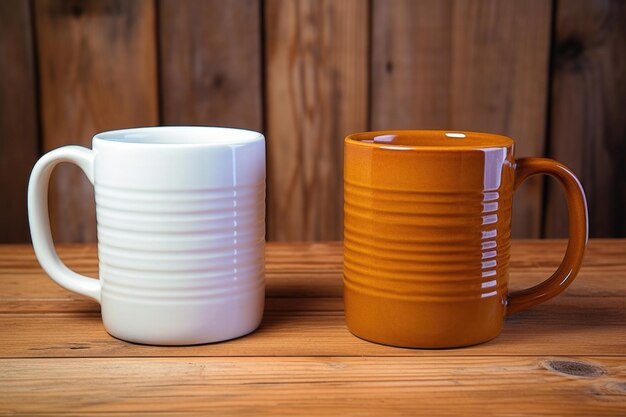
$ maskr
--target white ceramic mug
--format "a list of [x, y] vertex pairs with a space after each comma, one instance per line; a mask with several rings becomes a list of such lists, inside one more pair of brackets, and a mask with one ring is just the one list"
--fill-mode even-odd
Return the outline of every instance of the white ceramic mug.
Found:
[[[263, 134], [246, 130], [210, 127], [149, 127], [99, 133], [93, 139], [93, 150], [77, 146], [64, 146], [45, 154], [36, 164], [31, 175], [28, 193], [28, 206], [31, 235], [36, 256], [47, 274], [62, 287], [100, 302], [104, 326], [111, 335], [128, 341], [150, 344], [177, 345], [217, 342], [245, 335], [258, 327], [262, 317], [264, 302], [265, 162], [265, 145]], [[54, 167], [60, 162], [70, 162], [79, 166], [95, 186], [99, 265], [99, 280], [80, 275], [68, 269], [58, 257], [51, 237], [47, 199], [49, 177]]]

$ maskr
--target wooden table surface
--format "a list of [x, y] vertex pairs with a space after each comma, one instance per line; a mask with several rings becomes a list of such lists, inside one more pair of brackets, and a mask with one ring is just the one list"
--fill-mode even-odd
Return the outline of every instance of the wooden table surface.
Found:
[[[101, 323], [98, 305], [59, 288], [41, 270], [29, 245], [0, 245], [0, 414], [40, 415], [187, 414], [245, 415], [249, 414], [358, 415], [527, 415], [626, 415], [626, 240], [591, 240], [582, 270], [576, 282], [562, 295], [542, 305], [507, 319], [503, 333], [491, 342], [474, 347], [445, 350], [400, 349], [369, 343], [352, 336], [345, 326], [342, 309], [341, 244], [267, 244], [267, 301], [264, 322], [255, 333], [229, 342], [189, 347], [156, 347], [127, 343], [108, 336]], [[548, 276], [557, 266], [565, 246], [565, 241], [514, 241], [512, 250], [511, 271], [512, 288], [530, 286]], [[97, 277], [96, 246], [60, 246], [60, 255], [74, 270]]]

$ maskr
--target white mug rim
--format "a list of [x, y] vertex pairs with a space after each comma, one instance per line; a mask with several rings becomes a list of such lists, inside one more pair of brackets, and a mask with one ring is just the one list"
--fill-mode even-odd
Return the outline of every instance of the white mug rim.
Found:
[[254, 143], [265, 140], [263, 134], [252, 130], [228, 127], [206, 126], [172, 125], [174, 126], [154, 126], [119, 129], [100, 132], [93, 136], [93, 141], [99, 141], [124, 145], [153, 146], [160, 146], [171, 147], [175, 146], [196, 147], [207, 147], [241, 145]]

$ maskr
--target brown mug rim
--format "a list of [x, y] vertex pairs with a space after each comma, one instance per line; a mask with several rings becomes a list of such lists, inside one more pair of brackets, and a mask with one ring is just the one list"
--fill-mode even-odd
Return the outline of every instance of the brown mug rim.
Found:
[[[344, 141], [347, 144], [392, 151], [399, 150], [426, 151], [445, 151], [452, 152], [466, 150], [476, 150], [494, 148], [508, 148], [514, 146], [514, 140], [507, 136], [498, 134], [460, 130], [426, 130], [411, 129], [407, 130], [390, 130], [368, 131], [354, 133], [347, 136]], [[379, 142], [374, 142], [374, 139], [380, 136], [403, 136], [416, 141], [413, 143], [392, 143], [391, 141]], [[433, 144], [432, 141], [443, 140], [442, 144]], [[427, 143], [417, 143], [419, 141]]]

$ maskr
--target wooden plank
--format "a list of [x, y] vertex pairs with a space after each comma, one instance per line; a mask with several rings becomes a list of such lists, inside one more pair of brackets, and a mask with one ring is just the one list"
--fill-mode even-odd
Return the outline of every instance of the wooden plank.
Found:
[[[550, 142], [550, 156], [566, 164], [577, 174], [586, 190], [589, 206], [590, 236], [614, 237], [626, 235], [626, 175], [624, 169], [626, 158], [626, 125], [623, 120], [626, 107], [626, 79], [624, 75], [626, 56], [623, 49], [626, 42], [626, 3], [622, 1], [599, 1], [569, 0], [557, 2], [556, 17], [556, 35], [553, 59]], [[549, 182], [545, 235], [551, 237], [566, 237], [568, 228], [566, 203], [562, 192], [555, 182]]]
[[120, 359], [113, 362], [108, 359], [20, 359], [0, 361], [0, 411], [21, 414], [62, 413], [69, 411], [76, 413], [192, 412], [225, 415], [301, 415], [338, 415], [348, 408], [351, 415], [504, 415], [512, 414], [571, 415], [617, 415], [626, 411], [625, 393], [626, 361], [622, 358], [556, 358], [548, 356], [504, 358], [491, 356], [472, 358], [450, 356], [444, 361], [437, 358], [328, 358], [224, 358]]
[[[279, 253], [276, 245], [270, 245], [267, 256], [268, 262], [266, 275], [268, 303], [268, 312], [288, 309], [296, 311], [338, 311], [343, 309], [341, 263], [339, 246], [335, 246], [335, 254], [326, 256], [322, 250], [315, 256], [302, 255], [300, 262], [296, 264], [297, 256], [288, 263]], [[0, 250], [0, 313], [89, 312], [99, 312], [98, 305], [59, 287], [44, 274], [34, 260], [32, 254], [10, 258], [7, 251]], [[591, 245], [582, 270], [577, 280], [561, 297], [626, 297], [626, 280], [616, 280], [615, 277], [626, 273], [626, 267], [622, 258], [626, 248], [625, 240], [611, 245], [600, 245], [594, 241]], [[510, 275], [511, 288], [516, 289], [529, 287], [543, 280], [557, 268], [564, 245], [554, 243], [529, 246], [515, 242], [513, 249], [513, 257]], [[95, 260], [95, 252], [89, 255], [89, 260], [81, 260], [79, 253], [62, 247], [60, 251], [72, 269], [93, 276], [97, 276], [97, 266]], [[330, 261], [325, 265], [314, 263], [327, 257]], [[298, 252], [306, 253], [308, 248], [301, 246]], [[542, 255], [542, 251], [549, 252], [550, 256]]]
[[29, 242], [29, 237], [26, 202], [26, 192], [30, 171], [38, 156], [38, 119], [36, 103], [35, 70], [33, 47], [30, 4], [28, 0], [0, 1], [0, 78], [0, 173], [0, 190], [2, 190], [2, 214], [0, 218], [0, 243], [15, 242]]
[[[544, 140], [550, 36], [551, 4], [550, 0], [514, 1], [485, 0], [475, 1], [417, 1], [408, 0], [394, 1], [374, 0], [373, 14], [372, 99], [372, 129], [447, 129], [484, 131], [508, 135], [516, 139], [516, 156], [543, 156]], [[542, 213], [542, 180], [531, 179], [517, 192], [514, 200], [513, 237], [538, 237], [541, 231]]]
[[[0, 357], [94, 357], [227, 356], [265, 357], [280, 356], [417, 356], [452, 356], [461, 354], [469, 357], [489, 355], [499, 356], [584, 355], [623, 355], [626, 350], [626, 334], [623, 330], [626, 317], [623, 295], [598, 297], [561, 297], [507, 319], [502, 334], [488, 343], [463, 349], [429, 350], [394, 348], [367, 342], [352, 335], [346, 327], [342, 310], [321, 310], [303, 306], [317, 304], [317, 299], [311, 298], [284, 306], [282, 310], [266, 310], [261, 327], [250, 335], [223, 343], [184, 347], [164, 347], [137, 345], [121, 341], [108, 335], [104, 329], [98, 312], [36, 313], [0, 314], [0, 334], [3, 342], [0, 346]], [[337, 298], [336, 304], [340, 306], [341, 300]]]
[[[0, 338], [4, 342], [0, 347], [0, 357], [147, 356], [276, 356], [351, 356], [355, 354], [378, 356], [409, 356], [456, 355], [460, 350], [415, 350], [390, 348], [366, 342], [351, 335], [346, 328], [343, 317], [341, 258], [341, 243], [294, 244], [270, 243], [267, 247], [267, 305], [264, 323], [258, 331], [247, 337], [221, 344], [175, 348], [153, 347], [129, 344], [112, 338], [102, 328], [98, 305], [68, 292], [55, 285], [40, 269], [29, 246], [21, 245], [0, 246]], [[592, 240], [580, 276], [564, 294], [545, 304], [507, 319], [502, 335], [490, 343], [462, 350], [465, 355], [610, 355], [623, 353], [626, 346], [626, 334], [620, 331], [626, 321], [626, 311], [623, 307], [626, 296], [626, 280], [618, 279], [626, 274], [626, 240]], [[513, 289], [527, 287], [542, 280], [554, 270], [560, 261], [565, 245], [564, 241], [512, 241], [511, 280]], [[61, 245], [58, 250], [71, 268], [83, 273], [97, 274], [96, 250], [94, 245]]]
[[[341, 273], [327, 274], [303, 273], [279, 274], [268, 272], [266, 279], [267, 283], [266, 294], [266, 311], [281, 311], [286, 309], [296, 311], [343, 311], [342, 295], [343, 291]], [[3, 274], [0, 277], [0, 313], [16, 313], [99, 312], [99, 306], [93, 302], [63, 289], [42, 274]], [[585, 268], [576, 283], [560, 296], [573, 299], [584, 297], [626, 297], [626, 281], [615, 284], [616, 270], [604, 269], [599, 272], [590, 268]], [[510, 275], [511, 282], [510, 286], [511, 290], [527, 288], [542, 281], [554, 271], [557, 267], [539, 269], [533, 272], [513, 270]]]
[[[295, 280], [300, 279], [304, 282], [314, 276], [330, 274], [336, 279], [341, 279], [343, 255], [342, 242], [308, 243], [289, 243], [269, 242], [266, 246], [266, 274], [272, 279], [280, 277]], [[528, 274], [544, 274], [554, 270], [559, 264], [562, 258], [567, 244], [565, 240], [550, 239], [536, 240], [515, 240], [511, 240], [511, 257], [510, 261], [511, 275], [519, 274], [519, 279], [528, 280]], [[626, 261], [623, 255], [626, 251], [626, 239], [591, 239], [587, 246], [581, 274], [600, 274], [605, 273], [617, 275], [626, 274]], [[32, 247], [28, 245], [0, 245], [0, 277], [26, 274], [31, 275], [33, 279], [44, 279], [45, 275], [35, 257]], [[98, 266], [97, 257], [97, 248], [95, 244], [62, 244], [57, 246], [58, 252], [65, 260], [68, 267], [81, 273], [96, 275]], [[621, 289], [622, 281], [616, 279], [614, 283], [593, 280], [588, 283], [600, 288], [607, 285]], [[29, 280], [19, 280], [19, 285], [29, 285]], [[0, 294], [6, 293], [0, 289]]]
[[[327, 274], [303, 273], [277, 274], [269, 272], [267, 276], [266, 301], [266, 311], [343, 311], [341, 272]], [[68, 292], [43, 275], [16, 274], [0, 274], [0, 313], [90, 312], [99, 313], [99, 306], [93, 302], [77, 295]], [[577, 282], [559, 297], [573, 298], [588, 297], [626, 297], [626, 282], [614, 284], [616, 270], [604, 269], [600, 272], [587, 267], [581, 274]], [[539, 269], [533, 272], [513, 270], [511, 274], [511, 290], [527, 288], [545, 279], [557, 267]]]
[[[271, 242], [266, 247], [266, 275], [268, 296], [276, 298], [319, 298], [342, 297], [342, 243], [288, 244]], [[82, 298], [60, 288], [45, 275], [35, 258], [31, 247], [24, 245], [1, 245], [0, 250], [0, 300], [4, 303], [21, 301], [26, 302], [47, 301], [72, 302]], [[626, 274], [626, 262], [623, 255], [626, 251], [626, 240], [603, 240], [595, 239], [589, 242], [580, 276], [563, 296], [581, 297], [626, 296], [626, 281], [614, 278]], [[561, 240], [512, 240], [510, 280], [512, 288], [524, 288], [535, 284], [546, 278], [559, 266], [567, 242]], [[72, 270], [92, 276], [98, 276], [96, 245], [58, 245], [58, 251]], [[10, 311], [0, 304], [0, 311]]]
[[258, 130], [262, 129], [261, 63], [261, 48], [260, 33], [261, 8], [259, 0], [243, 0], [228, 2], [217, 0], [159, 0], [160, 75], [162, 116], [164, 124], [190, 124], [231, 126]]
[[367, 0], [323, 1], [299, 0], [268, 0], [265, 5], [266, 92], [266, 111], [268, 142], [268, 235], [269, 239], [283, 241], [341, 239], [343, 230], [342, 203], [343, 187], [343, 137], [351, 132], [367, 130], [368, 62], [368, 32], [369, 10]]
[[[81, 2], [69, 1], [37, 0], [35, 4], [41, 100], [43, 144], [45, 151], [70, 143], [90, 146], [92, 136], [100, 131], [118, 128], [158, 124], [154, 3], [149, 0], [127, 2], [122, 0], [89, 0]], [[61, 242], [95, 241], [95, 216], [92, 186], [76, 167], [61, 167], [53, 174], [50, 200], [51, 220], [54, 237]]]

